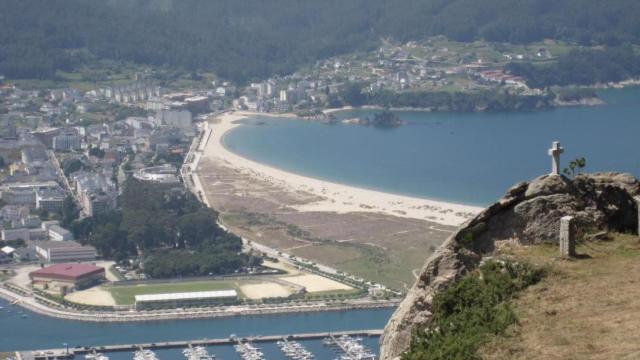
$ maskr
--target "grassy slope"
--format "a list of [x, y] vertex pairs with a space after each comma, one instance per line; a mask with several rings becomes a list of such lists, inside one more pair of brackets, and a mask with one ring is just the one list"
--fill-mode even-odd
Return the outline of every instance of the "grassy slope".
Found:
[[490, 359], [640, 359], [640, 268], [640, 240], [637, 236], [615, 235], [613, 241], [587, 243], [577, 248], [578, 253], [582, 255], [579, 259], [567, 261], [557, 259], [557, 248], [548, 246], [507, 249], [502, 252], [516, 258], [549, 265], [551, 272], [542, 282], [524, 291], [514, 304], [519, 323], [508, 330], [507, 336], [496, 338], [483, 349], [483, 357]]

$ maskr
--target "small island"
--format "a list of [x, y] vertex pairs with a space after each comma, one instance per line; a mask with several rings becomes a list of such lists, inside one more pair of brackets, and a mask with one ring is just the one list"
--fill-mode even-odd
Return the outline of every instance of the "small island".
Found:
[[406, 122], [403, 120], [396, 114], [388, 110], [381, 111], [383, 112], [373, 114], [373, 118], [368, 117], [347, 119], [343, 120], [343, 123], [348, 124], [353, 124], [369, 126], [382, 127], [397, 127], [405, 124]]

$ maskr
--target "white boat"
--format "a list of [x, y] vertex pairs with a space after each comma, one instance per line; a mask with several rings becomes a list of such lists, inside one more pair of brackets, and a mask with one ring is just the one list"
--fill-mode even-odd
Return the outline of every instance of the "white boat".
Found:
[[187, 360], [214, 360], [215, 356], [209, 354], [206, 348], [202, 346], [198, 346], [192, 347], [194, 346], [189, 345], [189, 347], [183, 350], [183, 354]]
[[103, 354], [101, 353], [97, 353], [94, 349], [93, 352], [85, 355], [85, 360], [109, 360], [109, 358]]
[[264, 360], [264, 355], [259, 348], [248, 342], [237, 341], [239, 343], [233, 347], [241, 356], [243, 360]]
[[141, 348], [141, 349], [135, 352], [134, 351], [134, 355], [133, 360], [158, 360], [158, 359], [156, 355], [153, 351]]

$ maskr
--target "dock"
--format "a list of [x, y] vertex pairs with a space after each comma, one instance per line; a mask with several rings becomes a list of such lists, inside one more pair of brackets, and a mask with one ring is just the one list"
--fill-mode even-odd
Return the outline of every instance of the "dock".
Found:
[[73, 359], [75, 355], [82, 355], [91, 353], [94, 349], [102, 353], [128, 351], [135, 351], [141, 348], [152, 350], [187, 348], [190, 346], [201, 346], [234, 345], [239, 341], [255, 343], [274, 342], [285, 339], [294, 341], [297, 340], [310, 340], [344, 336], [373, 337], [382, 336], [383, 329], [369, 329], [367, 330], [359, 330], [328, 332], [306, 333], [283, 335], [251, 336], [249, 337], [234, 337], [210, 339], [203, 339], [180, 341], [174, 341], [151, 343], [143, 343], [97, 346], [75, 347], [68, 348], [68, 354], [66, 349], [53, 349], [26, 351], [19, 353], [21, 359], [37, 360], [52, 359], [54, 354], [59, 358]]

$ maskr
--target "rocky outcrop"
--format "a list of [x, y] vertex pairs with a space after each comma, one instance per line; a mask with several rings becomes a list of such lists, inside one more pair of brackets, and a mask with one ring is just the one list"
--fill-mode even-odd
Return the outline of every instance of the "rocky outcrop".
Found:
[[469, 221], [448, 238], [438, 250], [428, 259], [417, 280], [386, 326], [381, 341], [381, 360], [397, 359], [409, 346], [413, 331], [428, 324], [431, 319], [430, 307], [434, 295], [454, 282], [479, 264], [483, 255], [493, 251], [496, 240], [514, 240], [524, 244], [558, 243], [560, 218], [564, 216], [574, 216], [580, 233], [608, 230], [627, 232], [637, 230], [638, 210], [633, 197], [640, 194], [640, 183], [633, 175], [614, 173], [597, 173], [577, 176], [574, 180], [562, 176], [546, 175], [529, 182], [520, 183], [509, 189], [504, 197]]

